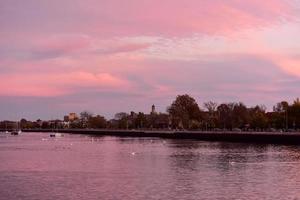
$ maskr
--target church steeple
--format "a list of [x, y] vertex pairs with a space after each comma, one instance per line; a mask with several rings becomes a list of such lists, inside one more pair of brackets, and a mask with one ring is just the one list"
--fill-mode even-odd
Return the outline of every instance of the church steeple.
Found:
[[151, 114], [156, 114], [155, 105], [153, 103], [151, 111], [150, 115]]

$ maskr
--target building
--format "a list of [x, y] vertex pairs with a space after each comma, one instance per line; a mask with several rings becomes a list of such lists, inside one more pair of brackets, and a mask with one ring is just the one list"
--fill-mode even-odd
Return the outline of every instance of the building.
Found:
[[155, 105], [153, 103], [150, 114], [152, 115], [157, 114], [155, 107]]
[[63, 122], [64, 121], [65, 122], [69, 122], [70, 120], [69, 121], [69, 117], [70, 116], [66, 115], [65, 114]]
[[69, 113], [68, 120], [71, 121], [71, 122], [79, 119], [78, 115], [75, 113]]
[[170, 125], [170, 119], [168, 114], [160, 113], [157, 112], [156, 109], [155, 105], [152, 105], [150, 114], [146, 114], [146, 119], [148, 122], [150, 128], [163, 129], [168, 129]]

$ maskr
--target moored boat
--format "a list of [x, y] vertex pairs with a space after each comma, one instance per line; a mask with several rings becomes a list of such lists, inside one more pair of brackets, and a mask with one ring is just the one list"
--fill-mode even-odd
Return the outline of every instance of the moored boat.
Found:
[[17, 122], [17, 126], [16, 124], [17, 128], [15, 130], [11, 131], [11, 135], [20, 135], [22, 132], [19, 122]]
[[64, 135], [60, 133], [52, 133], [51, 132], [50, 137], [63, 137]]
[[11, 132], [11, 135], [19, 135], [20, 133], [20, 131], [15, 130]]

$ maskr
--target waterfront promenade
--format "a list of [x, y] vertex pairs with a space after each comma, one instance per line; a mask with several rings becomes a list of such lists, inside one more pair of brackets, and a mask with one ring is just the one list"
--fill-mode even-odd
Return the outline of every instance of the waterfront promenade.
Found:
[[[300, 132], [245, 132], [223, 131], [177, 131], [155, 130], [122, 130], [100, 129], [59, 129], [54, 132], [77, 134], [85, 134], [101, 136], [107, 136], [130, 137], [153, 137], [175, 139], [193, 139], [211, 141], [220, 141], [239, 142], [262, 143], [273, 143], [296, 144], [300, 144]], [[47, 132], [51, 133], [54, 130], [48, 129], [32, 129], [30, 130], [23, 130], [23, 132]]]

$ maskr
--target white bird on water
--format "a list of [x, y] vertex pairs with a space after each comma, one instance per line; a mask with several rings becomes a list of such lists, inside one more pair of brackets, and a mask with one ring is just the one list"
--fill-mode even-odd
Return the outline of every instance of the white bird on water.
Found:
[[234, 165], [236, 163], [233, 161], [228, 162], [231, 164], [229, 165]]

